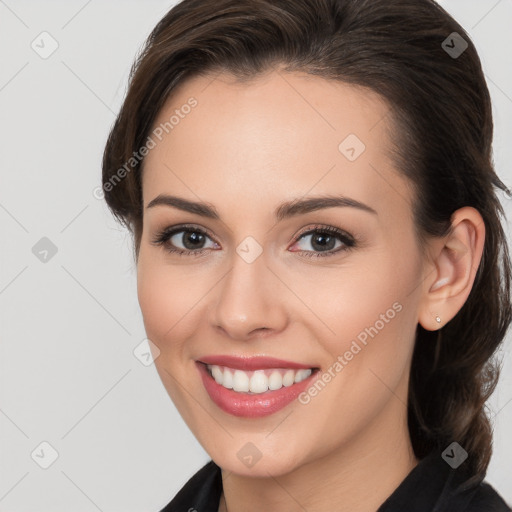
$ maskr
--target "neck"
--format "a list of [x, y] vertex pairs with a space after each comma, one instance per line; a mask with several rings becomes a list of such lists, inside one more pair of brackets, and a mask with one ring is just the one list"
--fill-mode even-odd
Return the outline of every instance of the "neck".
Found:
[[334, 509], [339, 512], [374, 512], [388, 498], [417, 464], [412, 448], [407, 427], [407, 417], [402, 404], [402, 410], [400, 416], [400, 425], [397, 426], [395, 409], [395, 422], [388, 423], [382, 418], [377, 418], [375, 422], [348, 443], [322, 457], [303, 464], [289, 473], [265, 478], [254, 478], [222, 471], [223, 485], [223, 494], [218, 512], [258, 512], [262, 510], [280, 510], [280, 512], [317, 512]]

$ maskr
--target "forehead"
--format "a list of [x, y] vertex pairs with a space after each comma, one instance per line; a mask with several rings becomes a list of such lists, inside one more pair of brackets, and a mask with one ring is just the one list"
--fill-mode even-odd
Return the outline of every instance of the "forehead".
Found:
[[376, 93], [368, 89], [301, 73], [274, 70], [249, 81], [240, 82], [228, 74], [194, 77], [181, 84], [161, 109], [153, 125], [152, 137], [156, 144], [145, 159], [143, 177], [144, 204], [160, 193], [180, 193], [194, 200], [192, 194], [213, 202], [217, 193], [242, 201], [248, 209], [258, 210], [258, 197], [277, 202], [306, 194], [339, 192], [371, 204], [376, 210], [386, 197], [396, 202], [397, 196], [405, 200], [409, 197], [408, 184], [398, 175], [387, 153], [391, 146], [390, 133], [392, 127], [389, 105]]

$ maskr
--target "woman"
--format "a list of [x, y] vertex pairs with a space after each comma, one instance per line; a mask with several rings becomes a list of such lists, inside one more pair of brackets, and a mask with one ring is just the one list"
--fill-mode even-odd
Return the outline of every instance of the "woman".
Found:
[[490, 99], [477, 53], [467, 34], [444, 10], [431, 0], [185, 0], [170, 10], [153, 31], [133, 68], [128, 93], [107, 142], [103, 164], [103, 187], [109, 208], [134, 234], [139, 301], [159, 376], [180, 413], [212, 460], [188, 481], [164, 511], [398, 511], [450, 511], [511, 510], [493, 488], [483, 482], [491, 454], [491, 426], [483, 408], [496, 383], [499, 368], [491, 359], [511, 323], [510, 283], [511, 271], [496, 188], [507, 189], [494, 172], [490, 154], [493, 131]]

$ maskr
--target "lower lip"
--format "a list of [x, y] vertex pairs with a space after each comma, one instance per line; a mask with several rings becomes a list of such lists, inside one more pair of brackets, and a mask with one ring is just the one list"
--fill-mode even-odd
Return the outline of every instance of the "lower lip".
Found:
[[263, 393], [253, 394], [238, 392], [228, 389], [217, 383], [208, 371], [204, 363], [196, 362], [199, 371], [205, 388], [213, 402], [224, 411], [235, 416], [255, 418], [270, 415], [284, 408], [294, 400], [308, 387], [312, 384], [312, 380], [316, 378], [318, 371], [313, 371], [309, 377], [302, 381], [287, 387], [284, 386], [278, 390], [270, 390]]

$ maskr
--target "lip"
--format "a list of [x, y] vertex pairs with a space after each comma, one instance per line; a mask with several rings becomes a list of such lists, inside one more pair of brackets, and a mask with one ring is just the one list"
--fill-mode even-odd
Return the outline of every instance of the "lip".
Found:
[[300, 369], [305, 369], [316, 368], [316, 366], [278, 359], [265, 356], [242, 356], [220, 355], [213, 355], [209, 356], [204, 356], [196, 361], [211, 365], [226, 366], [230, 368], [247, 371], [251, 371], [261, 369], [281, 368]]
[[[241, 392], [236, 392], [231, 389], [228, 389], [217, 383], [208, 371], [205, 362], [196, 361], [196, 366], [199, 372], [204, 386], [212, 401], [223, 411], [237, 417], [256, 418], [267, 416], [276, 413], [290, 404], [306, 389], [307, 389], [320, 374], [317, 367], [309, 377], [300, 382], [287, 387], [284, 386], [278, 390], [269, 390], [263, 393], [254, 394]], [[300, 364], [299, 368], [307, 368]], [[250, 358], [251, 364], [253, 364], [253, 358]], [[272, 366], [276, 368], [283, 366]], [[259, 365], [258, 369], [263, 367]], [[223, 366], [231, 366], [227, 364]]]

